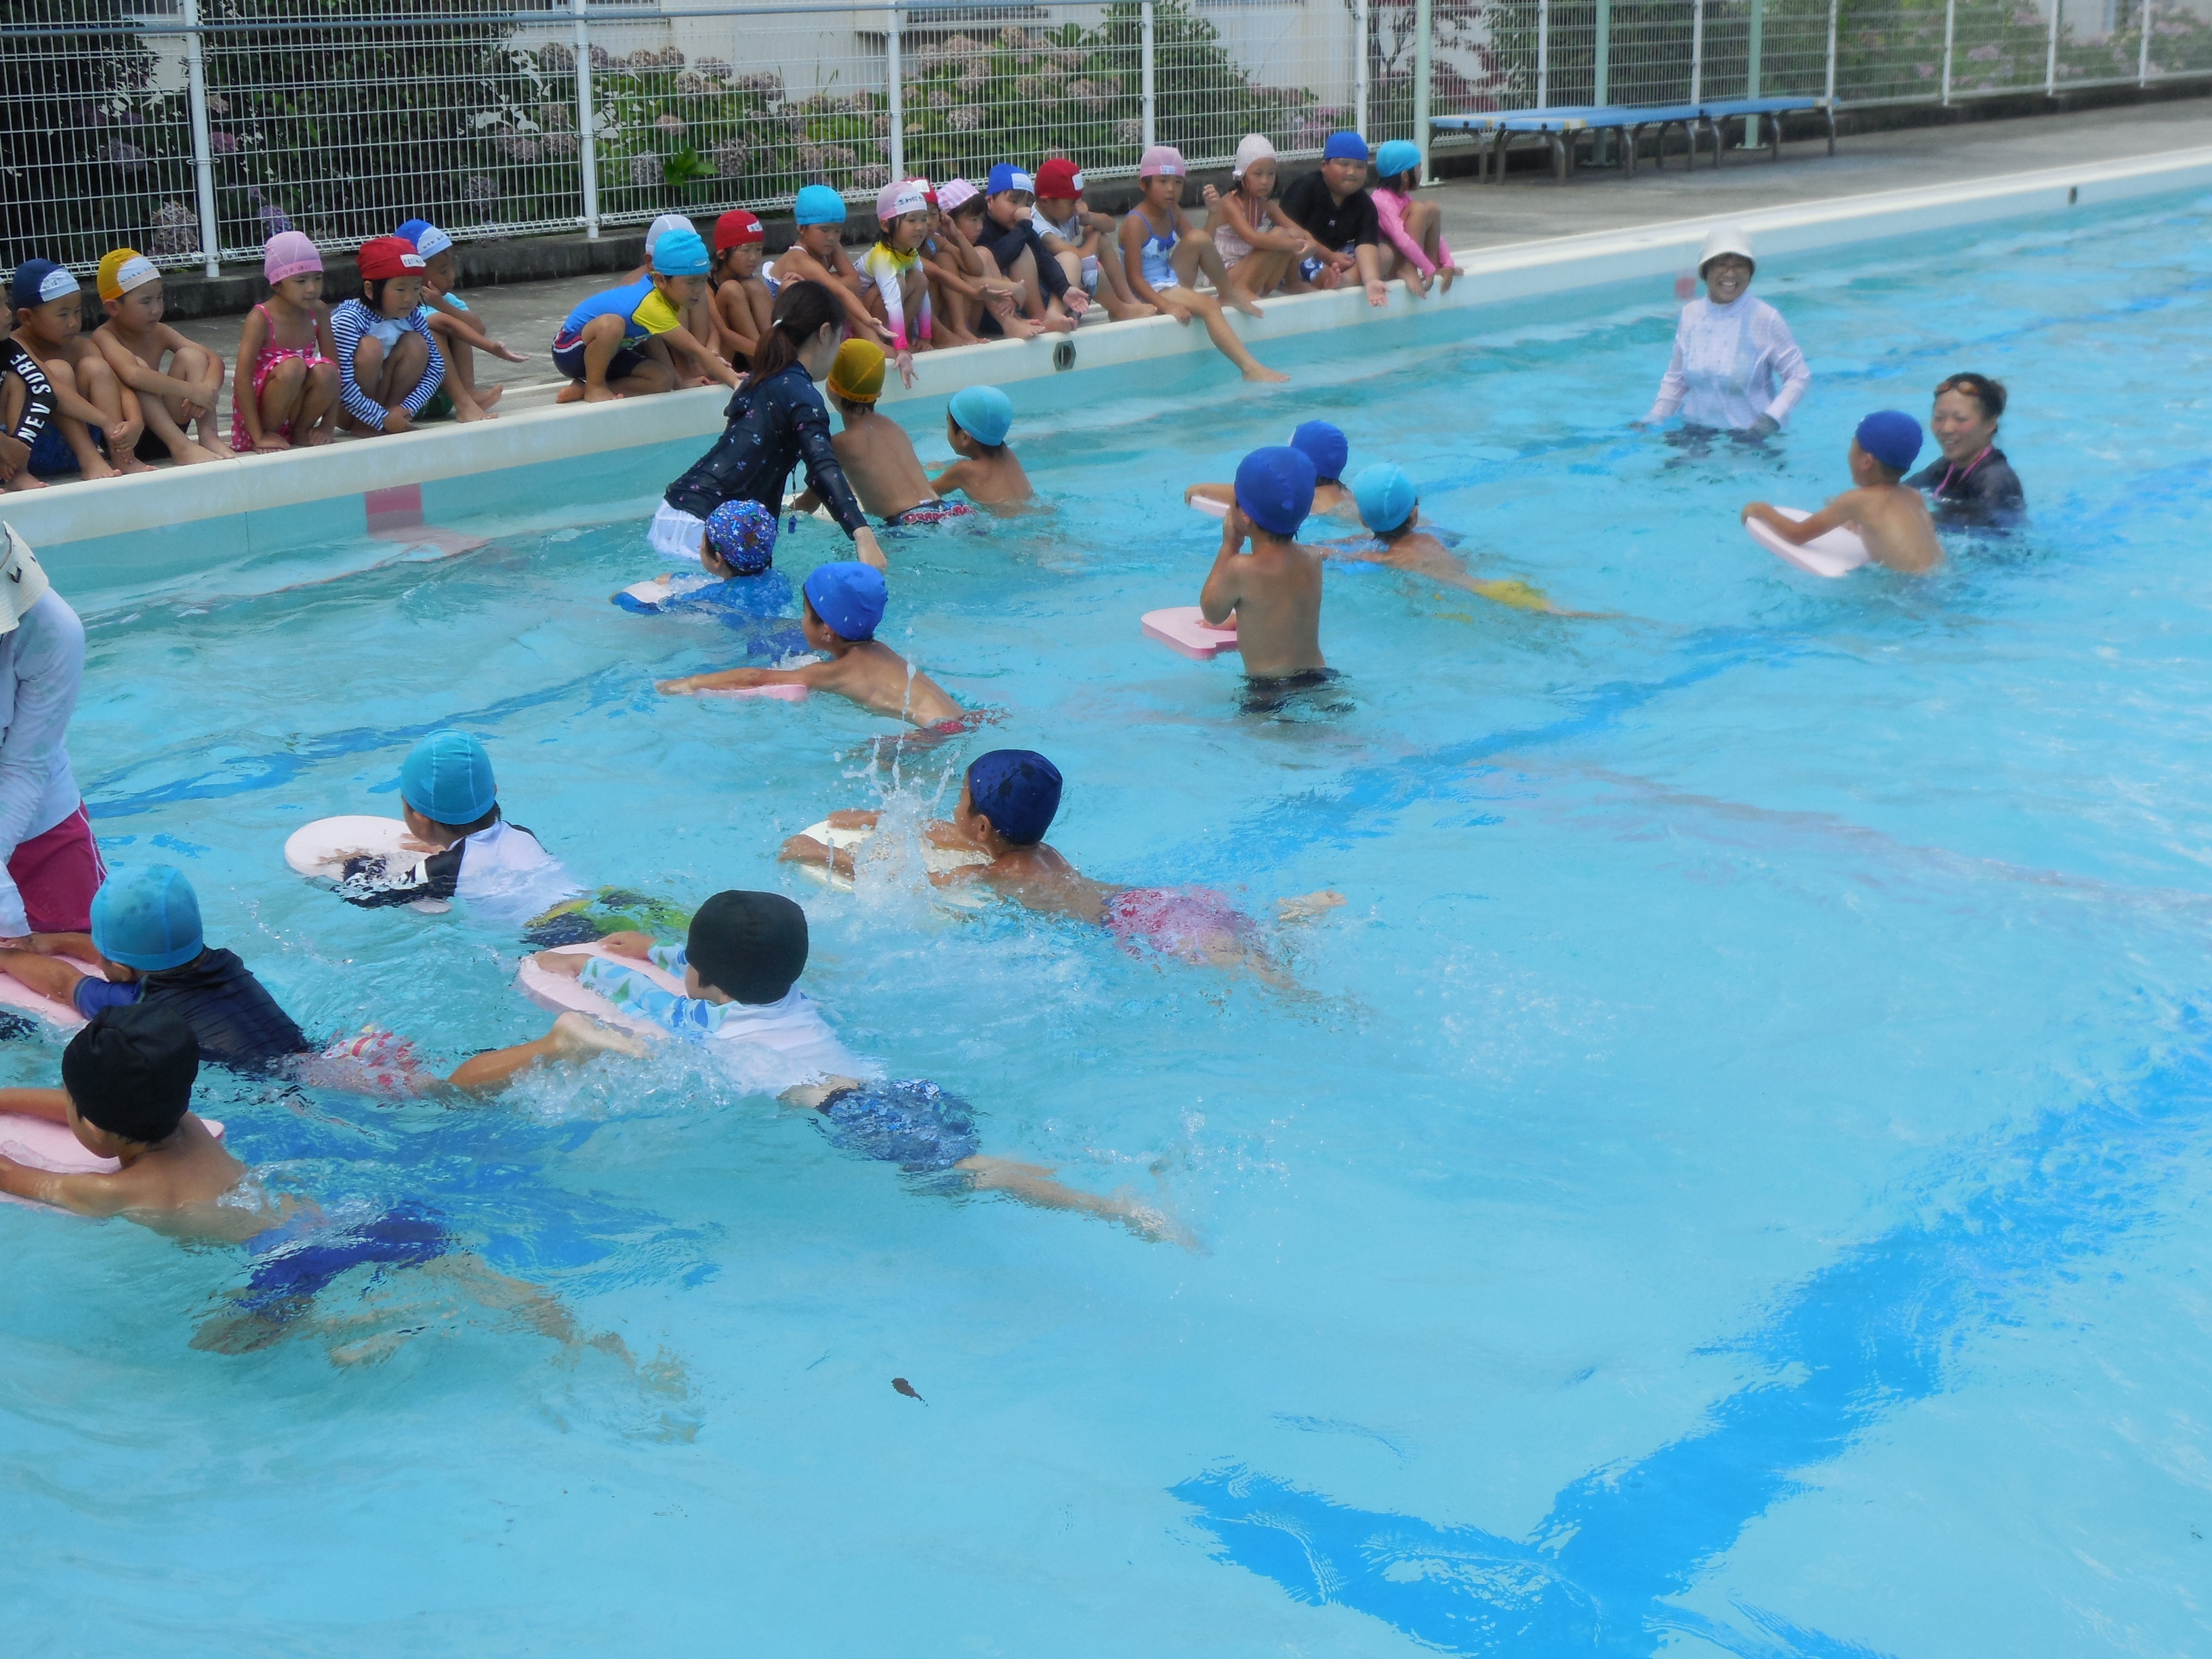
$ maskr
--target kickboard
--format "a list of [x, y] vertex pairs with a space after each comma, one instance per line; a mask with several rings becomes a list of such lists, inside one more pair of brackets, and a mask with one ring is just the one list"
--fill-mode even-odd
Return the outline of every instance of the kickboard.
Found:
[[[857, 848], [874, 836], [875, 829], [835, 828], [826, 819], [808, 826], [802, 833], [835, 850]], [[985, 855], [938, 848], [923, 842], [925, 866], [932, 873], [941, 873], [988, 862]], [[806, 874], [841, 891], [854, 890], [853, 878], [817, 866], [801, 866]], [[933, 895], [939, 902], [965, 908], [976, 908], [985, 902], [982, 894], [938, 889]]]
[[[404, 844], [410, 838], [406, 824], [399, 819], [365, 815], [343, 815], [313, 821], [291, 834], [284, 846], [284, 860], [294, 872], [311, 878], [338, 882], [345, 878], [345, 863], [349, 857], [367, 855], [384, 858], [389, 869], [405, 870], [425, 856]], [[424, 898], [404, 907], [426, 914], [443, 914], [452, 908], [445, 900]]]
[[689, 694], [702, 697], [716, 699], [762, 698], [794, 702], [804, 702], [809, 695], [808, 688], [803, 685], [783, 684], [750, 687], [738, 687], [711, 689]]
[[1166, 608], [1145, 614], [1140, 622], [1144, 635], [1164, 644], [1180, 653], [1199, 660], [1207, 660], [1222, 653], [1238, 649], [1238, 637], [1233, 623], [1219, 629], [1206, 623], [1199, 606]]
[[[518, 987], [537, 1005], [554, 1012], [579, 1012], [608, 1025], [655, 1039], [669, 1036], [667, 1029], [652, 1021], [621, 1011], [599, 994], [588, 990], [575, 981], [539, 968], [533, 956], [524, 957], [517, 979]], [[557, 953], [596, 956], [618, 962], [647, 975], [660, 988], [680, 998], [689, 994], [683, 981], [651, 963], [613, 953], [595, 942], [557, 947]]]
[[[7, 974], [0, 974], [0, 1006], [34, 1014], [63, 1030], [76, 1030], [86, 1023], [74, 1006], [43, 996]], [[106, 976], [98, 966], [70, 957], [61, 957], [88, 977], [104, 981]]]
[[[1748, 520], [1745, 526], [1753, 540], [1782, 560], [1819, 577], [1838, 579], [1869, 562], [1869, 556], [1858, 534], [1844, 527], [1827, 532], [1801, 547], [1786, 540], [1762, 520]], [[1810, 515], [1806, 511], [1782, 507], [1776, 510], [1794, 522], [1801, 522]]]
[[648, 579], [633, 584], [614, 595], [612, 602], [621, 608], [649, 613], [658, 612], [674, 601], [719, 584], [716, 578], [696, 573], [684, 573]]
[[1199, 495], [1188, 498], [1185, 503], [1191, 510], [1218, 520], [1225, 519], [1230, 503], [1207, 496]]
[[[118, 1160], [94, 1155], [81, 1144], [67, 1125], [10, 1113], [0, 1113], [0, 1154], [32, 1167], [61, 1174], [113, 1173], [121, 1167]], [[204, 1126], [219, 1140], [224, 1134], [221, 1121], [203, 1118]], [[39, 1207], [35, 1201], [0, 1193], [0, 1200]]]

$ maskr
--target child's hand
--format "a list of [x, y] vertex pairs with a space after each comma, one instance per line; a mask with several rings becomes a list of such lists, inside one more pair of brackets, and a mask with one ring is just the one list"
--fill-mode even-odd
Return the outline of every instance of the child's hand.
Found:
[[834, 858], [834, 850], [808, 835], [799, 834], [788, 838], [779, 851], [779, 860], [824, 866], [830, 866]]
[[618, 931], [601, 937], [597, 942], [602, 948], [612, 953], [641, 960], [646, 960], [655, 942], [651, 935], [637, 931]]
[[665, 695], [684, 695], [691, 693], [695, 689], [697, 677], [685, 676], [656, 683], [656, 691]]
[[911, 349], [902, 349], [896, 353], [894, 360], [896, 368], [903, 386], [911, 389], [915, 384], [915, 377], [913, 355]]
[[1740, 521], [1747, 522], [1755, 517], [1764, 520], [1771, 514], [1771, 509], [1768, 503], [1762, 501], [1756, 501], [1745, 505], [1740, 515]]
[[580, 976], [584, 965], [590, 958], [586, 953], [546, 951], [536, 953], [533, 958], [535, 964], [544, 972], [574, 979]]
[[126, 419], [120, 419], [106, 426], [103, 429], [110, 447], [111, 454], [117, 447], [124, 445], [135, 435], [132, 431], [133, 422]]
[[828, 815], [825, 822], [830, 828], [849, 830], [873, 829], [879, 821], [881, 813], [871, 809], [840, 809]]
[[414, 423], [403, 408], [395, 408], [386, 411], [383, 429], [387, 434], [406, 433], [414, 430]]
[[1217, 209], [1220, 199], [1218, 188], [1209, 182], [1202, 186], [1201, 198], [1203, 204], [1210, 210]]

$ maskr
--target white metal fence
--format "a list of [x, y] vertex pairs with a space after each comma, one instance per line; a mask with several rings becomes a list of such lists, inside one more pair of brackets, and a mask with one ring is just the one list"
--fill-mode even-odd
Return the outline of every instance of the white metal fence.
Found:
[[2212, 27], [2176, 0], [1027, 0], [1006, 5], [899, 0], [890, 5], [783, 7], [658, 0], [7, 0], [0, 34], [0, 264], [41, 255], [84, 268], [123, 243], [171, 265], [255, 258], [268, 234], [289, 227], [343, 247], [420, 216], [465, 239], [640, 223], [662, 211], [775, 210], [811, 181], [864, 197], [893, 176], [977, 177], [994, 162], [1067, 155], [1099, 178], [1132, 172], [1147, 143], [1175, 143], [1195, 166], [1224, 165], [1245, 132], [1266, 132], [1287, 160], [1316, 155], [1329, 130], [1353, 126], [1374, 140], [1414, 136], [1415, 86], [1425, 66], [1434, 113], [1580, 104], [1643, 104], [1783, 93], [1829, 95], [1843, 106], [2150, 82], [2212, 71]]

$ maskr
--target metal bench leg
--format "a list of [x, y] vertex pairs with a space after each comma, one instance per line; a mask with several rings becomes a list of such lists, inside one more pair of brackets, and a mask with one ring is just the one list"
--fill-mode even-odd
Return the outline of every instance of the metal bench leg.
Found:
[[1830, 106], [1826, 111], [1826, 144], [1827, 155], [1832, 157], [1836, 154], [1836, 129], [1833, 108]]
[[1768, 124], [1770, 159], [1778, 164], [1782, 155], [1783, 122], [1780, 114], [1776, 114]]
[[1547, 135], [1552, 153], [1554, 183], [1563, 185], [1566, 180], [1568, 167], [1564, 137], [1555, 133]]

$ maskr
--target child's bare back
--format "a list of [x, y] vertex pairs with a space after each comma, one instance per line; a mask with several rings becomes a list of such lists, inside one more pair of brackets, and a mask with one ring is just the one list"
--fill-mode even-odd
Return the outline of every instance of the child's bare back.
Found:
[[903, 428], [869, 406], [849, 404], [840, 399], [844, 428], [832, 438], [832, 447], [864, 508], [886, 520], [894, 519], [916, 506], [934, 501], [939, 498]]
[[1942, 562], [1943, 551], [1927, 505], [1918, 491], [1900, 483], [1880, 483], [1849, 490], [1833, 498], [1814, 519], [1803, 521], [1808, 525], [1829, 518], [1856, 529], [1873, 560], [1905, 574], [1923, 574], [1933, 570]]

